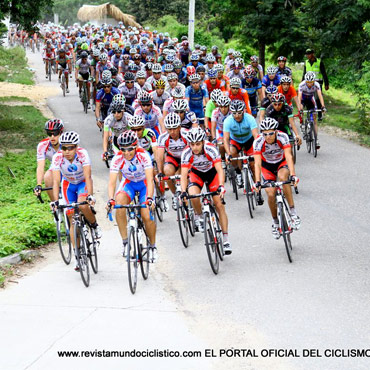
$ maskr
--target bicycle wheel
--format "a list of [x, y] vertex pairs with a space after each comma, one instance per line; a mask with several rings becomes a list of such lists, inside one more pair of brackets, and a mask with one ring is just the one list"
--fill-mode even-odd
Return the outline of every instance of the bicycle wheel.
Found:
[[250, 182], [249, 179], [248, 173], [248, 169], [246, 168], [243, 169], [244, 187], [244, 191], [247, 199], [249, 212], [251, 218], [253, 219], [253, 203], [252, 205], [253, 200], [252, 199], [253, 195]]
[[63, 95], [65, 98], [66, 92], [66, 88], [65, 77], [64, 73], [62, 73], [61, 87], [62, 87]]
[[283, 238], [288, 258], [288, 259], [291, 264], [292, 260], [291, 251], [292, 251], [292, 247], [290, 235], [291, 231], [289, 229], [288, 223], [286, 217], [286, 215], [283, 208], [283, 204], [279, 202], [278, 207], [278, 214], [281, 231]]
[[138, 268], [137, 251], [137, 238], [136, 231], [134, 227], [130, 227], [128, 235], [127, 257], [128, 277], [130, 289], [132, 294], [135, 294], [137, 283], [137, 272]]
[[141, 241], [139, 237], [138, 240], [138, 252], [139, 256], [141, 273], [144, 280], [148, 279], [149, 273], [149, 268], [150, 264], [149, 255], [149, 247], [150, 243], [144, 227], [143, 224], [140, 224], [140, 228], [142, 232]]
[[61, 255], [63, 260], [67, 265], [71, 262], [72, 252], [72, 247], [69, 229], [69, 223], [68, 218], [65, 213], [61, 210], [58, 211], [57, 231], [58, 243]]
[[84, 111], [87, 115], [88, 106], [88, 102], [87, 87], [85, 82], [83, 85], [83, 99], [82, 99]]
[[88, 255], [91, 265], [93, 271], [96, 275], [98, 272], [98, 266], [97, 247], [100, 243], [99, 241], [95, 239], [93, 230], [88, 226], [86, 226], [86, 232], [85, 234], [86, 238]]
[[212, 205], [212, 217], [214, 216], [213, 222], [214, 226], [214, 230], [216, 231], [217, 243], [218, 248], [217, 249], [220, 260], [223, 261], [224, 257], [223, 240], [223, 235], [221, 227], [219, 221], [219, 217]]
[[51, 62], [49, 59], [48, 68], [48, 76], [50, 82], [51, 80]]
[[157, 183], [155, 183], [156, 198], [155, 199], [156, 204], [155, 208], [155, 212], [160, 222], [163, 222], [163, 218], [164, 202], [160, 195], [160, 190]]
[[317, 135], [314, 129], [314, 126], [312, 126], [312, 152], [315, 159], [317, 156]]
[[205, 243], [207, 251], [208, 258], [211, 266], [211, 268], [214, 273], [214, 274], [218, 274], [219, 268], [219, 255], [217, 250], [218, 248], [218, 243], [216, 234], [212, 224], [209, 213], [205, 213], [204, 216], [204, 229]]
[[236, 173], [234, 167], [230, 165], [230, 170], [229, 168], [230, 176], [230, 182], [231, 182], [234, 194], [235, 194], [236, 200], [238, 200], [238, 188], [236, 182]]
[[187, 207], [185, 208], [186, 214], [186, 219], [188, 223], [191, 236], [194, 237], [195, 235], [195, 223], [194, 214], [194, 210], [191, 203], [191, 201], [189, 198]]
[[183, 205], [179, 202], [177, 197], [176, 196], [177, 204], [177, 220], [179, 228], [181, 239], [184, 246], [186, 249], [189, 245], [189, 226], [186, 217], [186, 212]]
[[74, 229], [75, 251], [80, 274], [83, 282], [86, 287], [88, 287], [90, 281], [89, 262], [87, 254], [87, 251], [85, 235], [82, 227], [75, 225]]
[[311, 144], [312, 140], [311, 131], [311, 124], [310, 122], [306, 122], [305, 128], [306, 134], [306, 145], [308, 153], [311, 153]]

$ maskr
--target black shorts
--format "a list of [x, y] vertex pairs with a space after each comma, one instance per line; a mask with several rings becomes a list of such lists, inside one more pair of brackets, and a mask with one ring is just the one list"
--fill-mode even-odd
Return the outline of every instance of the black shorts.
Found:
[[239, 153], [240, 152], [243, 150], [247, 155], [253, 155], [253, 145], [254, 139], [253, 135], [250, 139], [243, 143], [236, 142], [235, 140], [231, 139], [230, 140], [230, 145], [235, 147]]
[[165, 160], [164, 165], [169, 164], [170, 164], [174, 167], [176, 171], [180, 168], [181, 164], [181, 158], [176, 158], [171, 155], [167, 153], [165, 157]]
[[90, 73], [83, 73], [79, 72], [79, 74], [83, 79], [83, 80], [87, 81], [88, 80], [90, 75], [88, 74]]
[[283, 160], [277, 163], [270, 163], [263, 161], [262, 162], [262, 175], [265, 181], [276, 181], [278, 171], [282, 168], [288, 168], [288, 166], [285, 157]]

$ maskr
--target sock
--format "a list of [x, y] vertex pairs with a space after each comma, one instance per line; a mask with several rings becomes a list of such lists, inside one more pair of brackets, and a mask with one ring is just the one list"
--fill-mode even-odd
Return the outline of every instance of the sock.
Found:
[[150, 243], [149, 247], [152, 248], [156, 248], [156, 244], [155, 243], [153, 244]]
[[240, 168], [236, 168], [236, 170], [235, 168], [236, 174], [241, 174], [241, 169]]
[[224, 242], [228, 242], [229, 241], [228, 237], [228, 233], [223, 233], [223, 236]]
[[278, 218], [273, 218], [273, 223], [277, 225], [279, 224]]
[[124, 245], [127, 244], [128, 244], [128, 239], [126, 238], [127, 239], [122, 239], [122, 241]]
[[294, 206], [292, 207], [290, 207], [290, 212], [292, 216], [295, 216], [296, 215], [296, 211]]
[[91, 227], [95, 229], [98, 225], [96, 221], [92, 224], [90, 224]]
[[196, 214], [195, 213], [194, 218], [195, 220], [199, 220], [200, 219], [200, 215]]

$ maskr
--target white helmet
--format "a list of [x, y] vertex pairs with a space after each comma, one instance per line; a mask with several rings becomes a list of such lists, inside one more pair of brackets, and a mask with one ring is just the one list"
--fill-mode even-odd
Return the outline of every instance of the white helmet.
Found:
[[131, 117], [130, 120], [129, 124], [130, 128], [133, 128], [145, 126], [145, 121], [143, 116], [139, 115], [135, 115]]
[[61, 145], [66, 144], [71, 144], [76, 145], [80, 142], [80, 138], [78, 133], [73, 131], [67, 131], [60, 136], [59, 141], [59, 142]]
[[171, 112], [165, 117], [164, 124], [167, 129], [172, 129], [180, 127], [181, 123], [181, 121], [180, 116], [173, 112]]
[[268, 117], [266, 117], [260, 124], [260, 130], [262, 131], [271, 130], [275, 130], [278, 126], [278, 120], [277, 122], [274, 118]]
[[160, 64], [158, 63], [157, 63], [153, 65], [152, 70], [153, 73], [160, 73], [162, 72], [162, 68]]
[[188, 131], [186, 135], [187, 140], [192, 143], [203, 141], [205, 140], [206, 135], [204, 130], [199, 127], [194, 127]]

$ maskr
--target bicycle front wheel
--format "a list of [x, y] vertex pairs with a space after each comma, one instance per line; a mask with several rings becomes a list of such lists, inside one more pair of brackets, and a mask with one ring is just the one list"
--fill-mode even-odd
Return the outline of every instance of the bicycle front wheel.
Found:
[[60, 209], [58, 213], [57, 230], [58, 244], [63, 261], [68, 265], [71, 261], [72, 251], [71, 239], [70, 237], [69, 222], [68, 218], [65, 213]]
[[237, 201], [238, 199], [238, 189], [236, 181], [236, 173], [234, 167], [230, 165], [230, 170], [229, 168], [230, 176], [230, 181], [232, 185], [232, 188], [236, 198]]
[[97, 250], [97, 246], [100, 242], [96, 240], [94, 235], [94, 231], [89, 227], [86, 229], [88, 230], [86, 238], [88, 252], [88, 256], [90, 260], [91, 266], [93, 270], [93, 271], [96, 275], [98, 272], [98, 263]]
[[191, 201], [189, 198], [188, 203], [186, 210], [186, 218], [189, 226], [189, 230], [192, 237], [196, 236], [195, 235], [195, 223], [194, 214], [194, 210], [192, 207]]
[[135, 294], [137, 283], [137, 272], [138, 268], [137, 251], [137, 238], [136, 231], [134, 227], [130, 227], [128, 235], [127, 258], [128, 275], [129, 285], [132, 294]]
[[306, 142], [307, 152], [310, 153], [311, 153], [311, 146], [312, 138], [311, 123], [307, 122], [306, 123], [305, 127], [306, 135]]
[[62, 80], [61, 85], [63, 93], [64, 98], [66, 94], [66, 90], [65, 77], [63, 72], [62, 76]]
[[139, 256], [141, 273], [144, 280], [148, 279], [149, 273], [150, 260], [149, 257], [149, 248], [150, 244], [149, 239], [146, 233], [144, 226], [141, 224], [142, 235], [142, 239], [141, 242], [138, 238], [138, 252]]
[[188, 223], [186, 219], [186, 212], [182, 204], [180, 206], [180, 203], [177, 197], [177, 220], [179, 228], [180, 234], [184, 247], [187, 248], [189, 245], [189, 227]]
[[218, 274], [219, 268], [219, 257], [217, 249], [218, 247], [218, 242], [216, 232], [213, 227], [212, 222], [208, 213], [204, 213], [204, 231], [205, 241], [207, 252], [208, 257], [212, 270], [214, 274]]
[[75, 251], [80, 274], [83, 282], [86, 287], [88, 287], [90, 282], [89, 262], [87, 254], [87, 249], [85, 235], [82, 227], [75, 225], [74, 229]]
[[253, 219], [253, 195], [250, 182], [249, 179], [248, 173], [248, 169], [246, 168], [245, 167], [243, 171], [244, 183], [244, 191], [247, 199], [249, 212], [251, 218]]
[[86, 83], [84, 83], [83, 88], [83, 105], [84, 111], [87, 115], [88, 105], [88, 101], [87, 88]]
[[288, 222], [283, 208], [283, 204], [279, 202], [278, 206], [278, 210], [279, 220], [281, 231], [285, 245], [286, 250], [289, 262], [291, 263], [292, 261], [292, 247], [290, 233], [291, 235], [291, 230], [289, 230]]
[[315, 159], [317, 156], [317, 135], [315, 131], [314, 127], [312, 127], [312, 152]]

